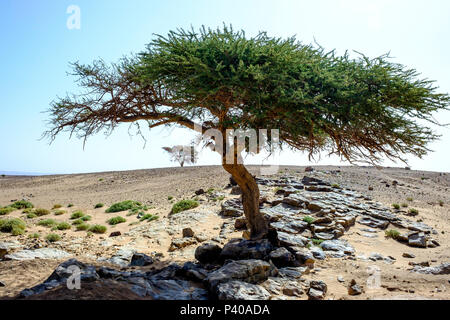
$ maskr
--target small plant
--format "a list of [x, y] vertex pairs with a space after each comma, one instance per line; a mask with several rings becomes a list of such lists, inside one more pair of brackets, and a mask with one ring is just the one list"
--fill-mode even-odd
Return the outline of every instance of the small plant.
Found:
[[40, 234], [38, 233], [33, 233], [29, 235], [28, 238], [32, 239], [36, 239], [40, 238]]
[[408, 204], [407, 203], [403, 203], [402, 202], [401, 207], [406, 208], [408, 207]]
[[25, 232], [26, 226], [25, 222], [22, 220], [18, 218], [12, 218], [10, 219], [4, 219], [0, 220], [0, 230], [1, 232], [10, 233], [14, 236], [21, 235]]
[[400, 234], [400, 232], [396, 230], [392, 229], [390, 229], [385, 231], [385, 235], [387, 238], [391, 238], [395, 240], [397, 240], [399, 238]]
[[215, 190], [214, 188], [210, 188], [206, 191], [210, 196]]
[[107, 229], [106, 226], [100, 225], [94, 225], [89, 228], [89, 230], [90, 232], [95, 233], [101, 234], [105, 233]]
[[93, 207], [96, 209], [104, 207], [104, 204], [102, 203], [98, 203]]
[[23, 214], [27, 214], [33, 212], [33, 209], [31, 208], [27, 208], [22, 211]]
[[74, 206], [74, 204], [70, 203], [70, 205], [69, 203], [67, 207], [70, 208]]
[[98, 181], [100, 182], [104, 181], [103, 177], [102, 179], [101, 177]]
[[85, 222], [81, 219], [76, 219], [78, 220], [74, 220], [72, 223], [72, 225], [78, 225], [83, 223]]
[[312, 224], [315, 220], [313, 217], [309, 216], [305, 216], [303, 219], [303, 221], [309, 224]]
[[392, 206], [395, 210], [399, 210], [400, 209], [400, 205], [396, 203], [392, 204]]
[[82, 224], [78, 224], [76, 227], [76, 230], [79, 231], [85, 231], [89, 229], [90, 227], [89, 225], [85, 223], [80, 223]]
[[311, 239], [311, 240], [313, 244], [313, 245], [318, 246], [325, 240], [317, 239]]
[[220, 196], [216, 198], [218, 199], [216, 200], [221, 201], [225, 199], [225, 196]]
[[107, 222], [108, 224], [113, 225], [117, 225], [117, 224], [126, 222], [126, 219], [120, 216], [115, 216], [117, 217], [110, 218]]
[[340, 185], [338, 184], [332, 184], [332, 188], [334, 188], [339, 189], [340, 187]]
[[439, 206], [443, 207], [444, 205], [444, 201], [440, 200], [439, 202]]
[[34, 207], [32, 203], [28, 201], [24, 200], [14, 202], [12, 205], [9, 206], [18, 209], [23, 209], [32, 208]]
[[46, 240], [50, 242], [56, 242], [61, 240], [61, 237], [57, 234], [51, 233], [47, 235]]
[[85, 214], [81, 211], [77, 211], [73, 212], [70, 218], [70, 219], [75, 220], [73, 219], [78, 219], [84, 216]]
[[173, 196], [168, 196], [168, 199], [169, 201], [173, 199]]
[[42, 220], [38, 222], [38, 224], [39, 226], [50, 227], [54, 226], [56, 223], [56, 221], [52, 219], [44, 219], [46, 220]]
[[39, 209], [35, 209], [34, 212], [37, 216], [42, 216], [50, 214], [50, 211], [46, 209], [38, 208]]
[[65, 222], [60, 222], [62, 223], [57, 224], [56, 228], [59, 230], [66, 230], [71, 229], [71, 225], [69, 223]]
[[86, 216], [81, 217], [81, 220], [85, 222], [88, 221], [92, 220], [92, 217], [90, 215], [86, 215]]
[[405, 199], [408, 201], [411, 202], [413, 201], [413, 198], [411, 197], [409, 197]]
[[140, 219], [140, 221], [144, 221], [146, 220], [150, 221], [157, 220], [159, 217], [156, 215], [148, 214], [143, 215]]
[[58, 209], [62, 208], [62, 205], [60, 204], [55, 204], [52, 209]]
[[6, 215], [16, 210], [17, 209], [9, 206], [8, 207], [0, 208], [0, 215]]
[[199, 203], [197, 201], [193, 200], [181, 200], [173, 205], [171, 213], [174, 214], [187, 210], [197, 207], [198, 207]]
[[411, 208], [410, 210], [409, 208], [408, 214], [412, 216], [415, 216], [419, 214], [419, 211], [417, 209], [413, 208]]
[[57, 216], [65, 214], [67, 212], [64, 210], [56, 210], [54, 213], [55, 216]]
[[130, 200], [126, 200], [118, 203], [116, 203], [109, 207], [105, 212], [108, 213], [112, 213], [130, 210], [138, 207], [139, 208], [143, 205], [139, 202]]
[[29, 212], [31, 213], [28, 213], [26, 217], [30, 219], [36, 218], [38, 216], [33, 212]]

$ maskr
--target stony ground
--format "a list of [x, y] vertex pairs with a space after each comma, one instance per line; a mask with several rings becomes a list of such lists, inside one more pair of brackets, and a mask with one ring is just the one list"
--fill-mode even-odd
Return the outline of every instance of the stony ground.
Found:
[[[243, 250], [227, 245], [229, 240], [243, 236], [238, 197], [229, 186], [228, 175], [219, 167], [201, 167], [146, 170], [92, 174], [39, 177], [0, 177], [0, 205], [5, 206], [16, 200], [26, 199], [39, 208], [52, 209], [55, 204], [61, 204], [66, 213], [56, 216], [53, 209], [49, 215], [29, 219], [19, 209], [0, 218], [21, 217], [27, 224], [26, 234], [17, 236], [0, 232], [0, 255], [4, 256], [0, 264], [0, 297], [15, 298], [24, 290], [46, 281], [58, 265], [71, 257], [94, 268], [96, 277], [102, 275], [101, 267], [109, 267], [115, 270], [143, 272], [154, 286], [143, 293], [141, 284], [108, 280], [90, 282], [81, 292], [58, 287], [37, 295], [41, 299], [64, 298], [114, 298], [118, 299], [155, 298], [155, 287], [160, 291], [167, 287], [153, 281], [164, 281], [156, 272], [174, 262], [181, 266], [187, 262], [195, 262], [195, 249], [202, 244], [212, 243], [225, 248], [221, 253], [233, 252], [228, 258], [237, 261], [255, 258], [259, 261], [273, 261], [279, 272], [252, 264], [246, 267], [265, 272], [252, 288], [244, 284], [250, 280], [238, 278], [238, 283], [214, 286], [214, 270], [227, 267], [222, 261], [214, 266], [186, 265], [204, 276], [186, 283], [186, 274], [178, 272], [174, 276], [180, 291], [191, 292], [183, 298], [193, 298], [192, 291], [203, 297], [208, 292], [224, 297], [287, 299], [449, 299], [449, 270], [444, 263], [450, 262], [449, 225], [450, 181], [448, 174], [389, 168], [378, 169], [370, 167], [315, 167], [313, 172], [305, 173], [305, 167], [282, 167], [277, 175], [260, 178], [259, 183], [266, 201], [262, 205], [262, 210], [278, 233], [278, 243], [270, 248], [260, 243], [248, 250], [250, 243], [243, 243]], [[70, 214], [79, 210], [92, 217], [88, 224], [100, 224], [109, 227], [105, 234], [94, 234], [74, 229], [60, 231], [37, 225], [40, 220], [52, 218], [58, 222], [72, 222]], [[136, 200], [147, 206], [145, 212], [160, 217], [153, 221], [139, 221], [138, 214], [129, 212], [105, 213], [110, 204], [124, 200]], [[196, 208], [170, 216], [171, 205], [182, 199], [196, 199], [200, 205]], [[154, 262], [144, 267], [127, 267], [136, 252], [145, 254]], [[123, 216], [128, 221], [110, 227], [106, 222], [111, 216]], [[401, 242], [385, 237], [385, 230], [400, 231]], [[44, 240], [49, 233], [59, 234], [62, 240], [52, 243]], [[194, 237], [183, 237], [183, 228], [192, 228]], [[301, 181], [305, 175], [319, 180]], [[96, 203], [104, 203], [105, 207], [94, 209]], [[41, 235], [37, 240], [29, 237], [34, 233]], [[395, 202], [400, 205], [399, 211], [391, 207]], [[251, 168], [254, 174], [259, 175], [259, 168]], [[108, 237], [113, 232], [120, 232], [120, 236]], [[351, 295], [353, 288], [362, 294]], [[418, 210], [418, 214], [408, 212], [412, 208]], [[200, 288], [192, 290], [199, 280]], [[206, 193], [194, 194], [201, 188]], [[128, 273], [121, 278], [131, 279]], [[355, 279], [356, 287], [350, 284]]]

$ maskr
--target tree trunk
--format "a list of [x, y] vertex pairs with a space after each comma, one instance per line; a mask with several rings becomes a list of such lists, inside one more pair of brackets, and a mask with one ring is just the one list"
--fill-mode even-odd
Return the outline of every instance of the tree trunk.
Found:
[[254, 177], [249, 173], [243, 164], [229, 164], [223, 163], [223, 168], [230, 173], [242, 191], [242, 202], [245, 216], [246, 216], [251, 233], [251, 239], [261, 239], [267, 237], [268, 233], [268, 226], [267, 222], [260, 212], [259, 207], [259, 199], [260, 195], [259, 188]]

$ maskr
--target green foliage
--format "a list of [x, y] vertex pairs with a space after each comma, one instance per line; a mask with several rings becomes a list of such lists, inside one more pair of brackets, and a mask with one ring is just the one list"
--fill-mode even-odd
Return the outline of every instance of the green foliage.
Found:
[[58, 223], [56, 226], [57, 229], [60, 230], [66, 230], [71, 229], [71, 225], [69, 223], [65, 222], [60, 222], [62, 223]]
[[107, 223], [111, 225], [115, 225], [117, 224], [126, 222], [126, 219], [120, 216], [115, 216], [117, 217], [109, 218], [111, 219], [107, 220]]
[[112, 213], [130, 210], [139, 208], [143, 205], [139, 202], [130, 200], [125, 200], [127, 201], [124, 201], [117, 203], [114, 204], [106, 210], [106, 213]]
[[44, 219], [46, 220], [42, 220], [38, 222], [38, 224], [39, 226], [50, 227], [54, 226], [56, 223], [56, 221], [52, 219]]
[[318, 246], [325, 240], [317, 239], [311, 239], [311, 240], [313, 244], [313, 245]]
[[173, 214], [174, 214], [187, 210], [197, 207], [198, 207], [199, 203], [197, 201], [193, 200], [181, 200], [173, 205], [171, 212]]
[[62, 214], [68, 213], [64, 210], [56, 210], [54, 213], [55, 216], [64, 215]]
[[440, 200], [439, 202], [439, 206], [443, 207], [444, 205], [444, 201]]
[[173, 196], [168, 196], [168, 199], [169, 201], [173, 199]]
[[414, 201], [413, 200], [413, 198], [412, 197], [408, 197], [406, 200], [410, 202]]
[[72, 213], [70, 219], [78, 219], [84, 216], [85, 214], [81, 211], [76, 211]]
[[88, 215], [81, 217], [81, 220], [84, 221], [88, 221], [92, 220], [92, 217], [89, 215]]
[[50, 213], [50, 211], [46, 209], [38, 208], [39, 209], [35, 209], [34, 212], [35, 215], [40, 216], [49, 215]]
[[303, 221], [309, 223], [307, 224], [312, 224], [315, 220], [313, 217], [309, 216], [305, 216], [303, 219]]
[[397, 240], [399, 238], [400, 234], [400, 232], [396, 230], [392, 229], [390, 229], [385, 231], [385, 235], [387, 238], [391, 238], [395, 240]]
[[62, 205], [60, 204], [55, 204], [52, 209], [58, 209], [62, 208]]
[[76, 227], [76, 230], [79, 231], [85, 231], [89, 229], [90, 227], [89, 225], [85, 223], [80, 223], [82, 224], [78, 224]]
[[29, 212], [31, 213], [28, 213], [26, 217], [30, 219], [36, 218], [38, 216], [33, 212]]
[[159, 217], [156, 215], [148, 214], [143, 215], [140, 219], [140, 221], [144, 221], [146, 220], [150, 221], [157, 220]]
[[332, 188], [334, 188], [339, 189], [340, 187], [340, 185], [338, 184], [332, 184]]
[[32, 208], [35, 206], [30, 202], [25, 200], [15, 201], [12, 205], [9, 206], [18, 209], [23, 209]]
[[74, 204], [70, 203], [70, 205], [69, 203], [67, 207], [70, 208], [74, 206]]
[[22, 213], [25, 214], [32, 213], [33, 211], [33, 209], [31, 208], [27, 208], [23, 210]]
[[89, 231], [93, 233], [96, 233], [101, 234], [105, 233], [107, 229], [106, 226], [100, 225], [96, 224], [98, 225], [94, 225], [89, 228]]
[[414, 208], [412, 208], [408, 210], [409, 215], [415, 216], [419, 214], [419, 210]]
[[6, 207], [2, 208], [0, 208], [0, 215], [6, 215], [16, 210], [17, 209], [9, 206]]
[[85, 222], [81, 219], [76, 219], [78, 220], [74, 220], [72, 223], [72, 225], [78, 225], [83, 223]]
[[392, 207], [397, 210], [401, 209], [400, 208], [400, 205], [396, 203], [392, 204]]
[[26, 227], [26, 225], [24, 221], [18, 218], [13, 218], [9, 219], [0, 219], [0, 230], [1, 232], [10, 233], [14, 236], [20, 235], [24, 234]]
[[97, 203], [94, 208], [96, 209], [104, 207], [104, 204], [102, 203]]
[[29, 235], [28, 238], [32, 239], [36, 239], [40, 238], [41, 235], [38, 233], [33, 233]]
[[61, 237], [57, 234], [51, 233], [47, 235], [46, 240], [50, 242], [56, 242], [61, 240]]
[[408, 204], [407, 203], [403, 203], [402, 202], [401, 207], [406, 208], [408, 207]]

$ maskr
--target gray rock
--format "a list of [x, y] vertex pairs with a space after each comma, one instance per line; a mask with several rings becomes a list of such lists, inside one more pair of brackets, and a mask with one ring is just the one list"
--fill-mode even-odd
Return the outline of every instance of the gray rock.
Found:
[[295, 252], [295, 257], [300, 264], [305, 265], [309, 267], [313, 267], [314, 265], [315, 260], [314, 256], [311, 251], [305, 248], [294, 248]]
[[285, 248], [282, 247], [275, 250], [271, 252], [270, 253], [269, 257], [271, 260], [275, 265], [275, 266], [280, 267], [293, 266], [293, 265], [295, 261], [294, 255]]
[[276, 269], [267, 262], [261, 260], [252, 259], [248, 260], [242, 260], [230, 262], [219, 269], [210, 273], [205, 280], [209, 288], [215, 291], [215, 289], [220, 283], [224, 283], [233, 280], [237, 280], [252, 283], [257, 283], [265, 280], [276, 273]]
[[355, 250], [349, 243], [343, 240], [326, 240], [321, 243], [320, 246], [323, 250], [328, 251], [342, 252], [345, 254], [352, 254], [356, 251]]
[[236, 199], [232, 199], [224, 201], [221, 205], [221, 214], [225, 217], [239, 217], [243, 215], [243, 209], [241, 200], [238, 198], [234, 198]]
[[233, 280], [225, 283], [222, 283], [217, 286], [216, 293], [219, 300], [267, 300], [270, 298], [270, 294], [267, 290], [262, 287], [258, 285], [252, 284], [246, 282]]
[[315, 258], [319, 260], [323, 260], [327, 257], [326, 256], [323, 250], [319, 247], [315, 246], [311, 246], [309, 250], [310, 250], [314, 257]]
[[286, 267], [284, 268], [279, 268], [278, 271], [278, 275], [283, 278], [298, 279], [300, 279], [302, 275], [306, 273], [307, 269], [306, 267]]
[[415, 255], [410, 253], [404, 253], [403, 252], [402, 257], [407, 258], [415, 258]]
[[12, 250], [24, 248], [23, 247], [19, 242], [0, 242], [0, 259], [1, 259], [6, 255], [12, 251]]
[[273, 250], [273, 246], [271, 244], [267, 239], [257, 240], [251, 240], [233, 239], [226, 244], [223, 248], [221, 253], [221, 257], [223, 260], [228, 259], [236, 260], [255, 259], [267, 259], [269, 253]]
[[154, 262], [153, 258], [149, 256], [142, 253], [134, 253], [131, 259], [130, 266], [147, 266], [153, 264]]
[[323, 300], [325, 298], [325, 294], [324, 292], [313, 288], [309, 288], [307, 292], [308, 298], [311, 300]]
[[444, 263], [440, 265], [433, 267], [427, 267], [415, 266], [411, 271], [416, 272], [424, 274], [441, 275], [445, 275], [450, 274], [450, 263]]
[[308, 239], [300, 235], [294, 235], [283, 232], [277, 232], [278, 239], [281, 246], [289, 247], [293, 247], [297, 246], [300, 247], [304, 247], [308, 244]]
[[33, 250], [24, 250], [20, 251], [10, 254], [5, 255], [4, 258], [6, 260], [32, 260], [37, 258], [40, 259], [63, 259], [72, 255], [62, 250], [51, 248], [40, 248]]
[[146, 296], [150, 297], [154, 300], [208, 300], [208, 293], [204, 288], [199, 288], [189, 281], [168, 279], [170, 280], [152, 280], [148, 281], [148, 285], [146, 288]]
[[0, 281], [0, 287], [5, 287], [6, 285], [4, 282]]
[[387, 228], [389, 224], [389, 221], [376, 219], [377, 218], [367, 217], [361, 217], [358, 221], [358, 223], [374, 228], [378, 228], [383, 229], [383, 230]]
[[222, 251], [221, 247], [215, 244], [208, 243], [200, 246], [196, 248], [195, 253], [195, 257], [199, 262], [204, 263], [210, 263], [214, 262], [218, 260]]
[[283, 203], [290, 205], [290, 206], [299, 207], [307, 206], [309, 203], [311, 201], [303, 196], [303, 195], [296, 193], [292, 194], [291, 194], [283, 199]]
[[171, 244], [169, 248], [169, 252], [173, 252], [174, 251], [197, 243], [197, 241], [195, 238], [191, 237], [182, 237], [184, 238], [174, 239], [173, 239]]
[[353, 296], [354, 295], [358, 295], [362, 294], [362, 288], [358, 285], [354, 279], [352, 279], [348, 288], [348, 294]]
[[121, 232], [120, 231], [116, 231], [111, 233], [110, 233], [109, 237], [116, 237], [121, 235]]
[[426, 248], [427, 244], [427, 239], [424, 233], [420, 232], [415, 232], [408, 235], [408, 245], [414, 247]]

